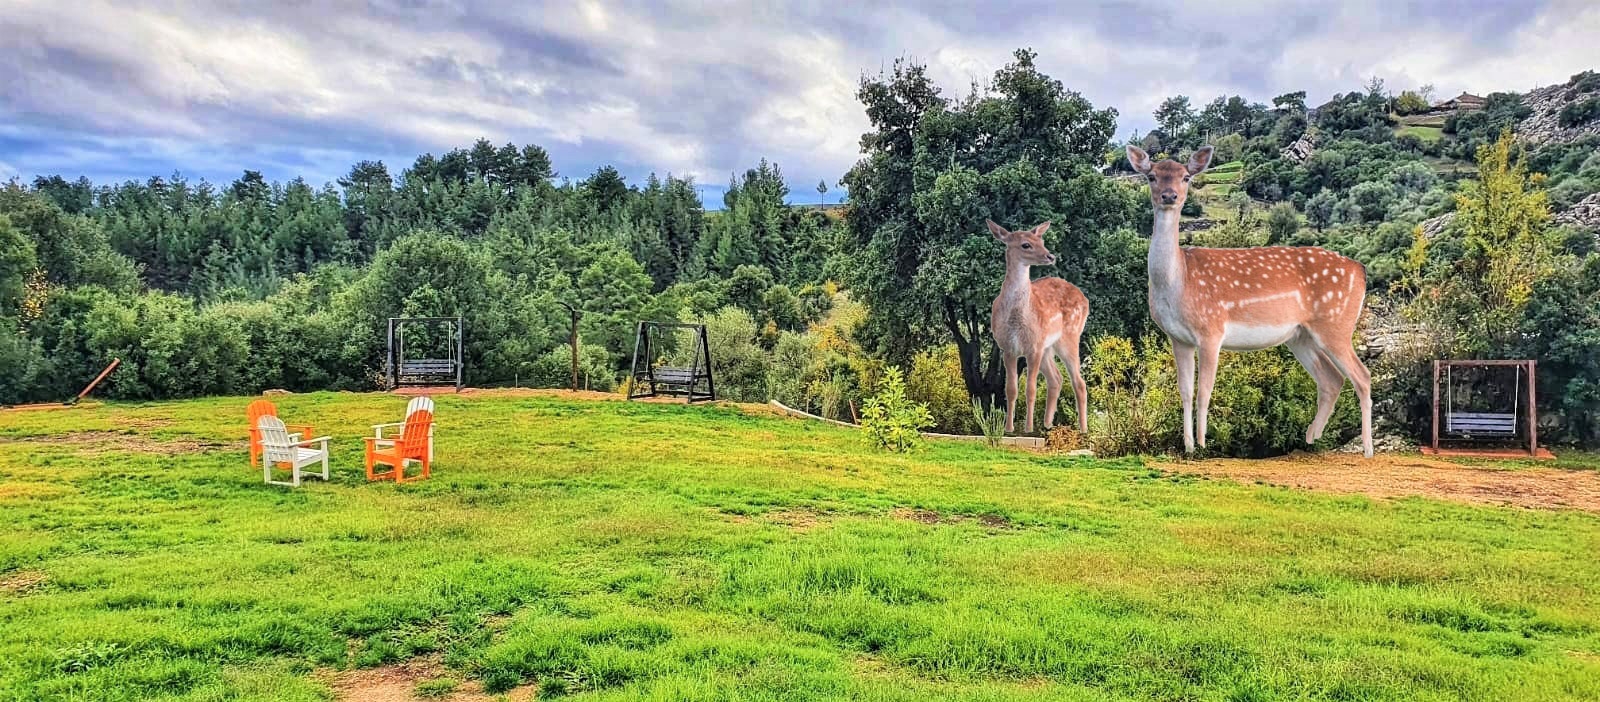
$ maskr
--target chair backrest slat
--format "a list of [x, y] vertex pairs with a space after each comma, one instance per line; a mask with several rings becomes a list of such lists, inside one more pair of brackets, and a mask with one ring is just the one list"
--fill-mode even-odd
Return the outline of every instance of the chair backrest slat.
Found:
[[415, 412], [426, 410], [430, 413], [434, 411], [434, 402], [432, 398], [425, 396], [418, 396], [413, 398], [409, 401], [406, 409], [405, 416], [408, 420]]
[[271, 462], [276, 461], [294, 461], [294, 449], [285, 425], [278, 417], [270, 415], [263, 415], [257, 421], [257, 425], [260, 432], [264, 460]]
[[248, 427], [255, 440], [259, 441], [259, 433], [258, 420], [264, 416], [271, 416], [276, 417], [276, 409], [274, 404], [266, 400], [257, 400], [250, 403], [247, 407], [247, 421]]
[[407, 416], [401, 438], [396, 448], [404, 455], [426, 452], [429, 432], [433, 416], [431, 410], [419, 410]]

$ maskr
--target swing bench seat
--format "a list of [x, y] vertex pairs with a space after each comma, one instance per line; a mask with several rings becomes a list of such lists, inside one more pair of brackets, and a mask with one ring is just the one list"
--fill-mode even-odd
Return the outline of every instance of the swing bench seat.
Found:
[[703, 377], [703, 373], [697, 375], [693, 369], [687, 368], [663, 367], [654, 369], [653, 373], [657, 384], [672, 385], [688, 385]]
[[448, 376], [448, 380], [453, 380], [456, 368], [455, 362], [447, 359], [421, 359], [402, 361], [399, 365], [399, 374], [403, 377], [431, 378], [441, 376]]
[[1453, 412], [1446, 414], [1446, 429], [1447, 433], [1483, 436], [1515, 436], [1517, 432], [1517, 415], [1510, 413], [1475, 413]]

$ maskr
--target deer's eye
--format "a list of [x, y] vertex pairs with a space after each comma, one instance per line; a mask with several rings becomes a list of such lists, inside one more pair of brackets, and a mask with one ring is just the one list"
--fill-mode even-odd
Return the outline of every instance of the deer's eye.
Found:
[[1148, 175], [1150, 176], [1147, 176], [1148, 181], [1153, 183], [1157, 181], [1157, 177], [1153, 175]]
[[1192, 176], [1184, 176], [1183, 178], [1184, 182], [1188, 182], [1190, 181]]
[[1032, 249], [1031, 244], [1027, 243], [1020, 244], [1022, 249], [1027, 250]]

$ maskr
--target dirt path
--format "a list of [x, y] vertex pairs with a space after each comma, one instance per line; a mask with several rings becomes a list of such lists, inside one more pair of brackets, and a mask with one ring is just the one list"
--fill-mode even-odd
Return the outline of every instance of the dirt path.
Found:
[[1166, 461], [1155, 465], [1162, 470], [1314, 490], [1386, 498], [1416, 496], [1478, 504], [1507, 505], [1545, 509], [1574, 509], [1600, 513], [1600, 471], [1523, 468], [1513, 469], [1472, 467], [1415, 454], [1381, 454], [1369, 460], [1355, 454], [1331, 453], [1323, 454], [1300, 454], [1264, 460], [1215, 459], [1187, 462]]

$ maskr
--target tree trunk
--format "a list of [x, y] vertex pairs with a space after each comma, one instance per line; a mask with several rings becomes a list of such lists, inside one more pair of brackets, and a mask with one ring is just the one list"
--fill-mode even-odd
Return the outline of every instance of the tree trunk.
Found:
[[967, 329], [963, 331], [959, 312], [951, 301], [945, 300], [944, 321], [955, 342], [960, 359], [964, 384], [969, 396], [977, 400], [985, 410], [998, 406], [997, 398], [1003, 398], [1004, 386], [1003, 372], [997, 348], [989, 354], [989, 362], [985, 368], [982, 352], [985, 346], [992, 346], [992, 341], [971, 310], [967, 310]]

